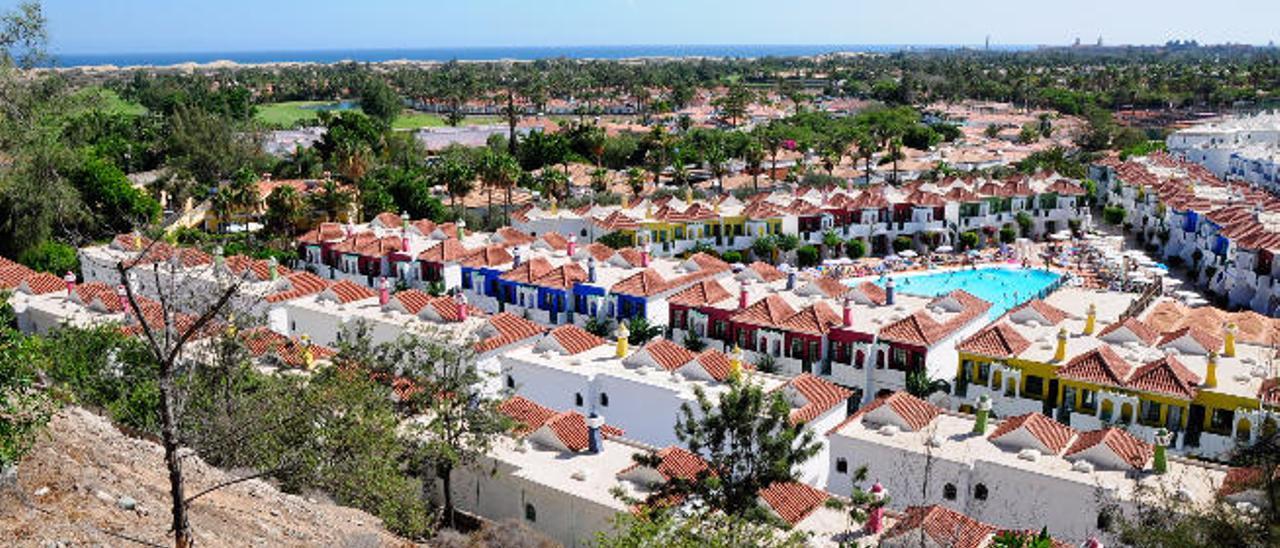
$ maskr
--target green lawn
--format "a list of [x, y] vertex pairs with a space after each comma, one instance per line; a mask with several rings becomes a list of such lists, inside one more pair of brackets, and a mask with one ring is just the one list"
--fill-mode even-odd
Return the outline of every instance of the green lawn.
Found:
[[78, 99], [83, 100], [87, 110], [98, 110], [112, 114], [123, 114], [136, 115], [145, 113], [147, 109], [142, 105], [128, 101], [120, 97], [115, 91], [95, 86], [79, 90], [73, 95]]
[[[269, 126], [285, 128], [294, 127], [303, 121], [317, 118], [319, 111], [308, 107], [335, 104], [329, 101], [293, 101], [258, 105], [256, 119]], [[440, 127], [446, 125], [445, 120], [442, 116], [409, 110], [405, 110], [393, 123], [393, 129], [406, 130], [427, 127]], [[492, 124], [500, 121], [495, 116], [476, 116], [465, 118], [464, 125]], [[356, 107], [353, 111], [360, 111]]]

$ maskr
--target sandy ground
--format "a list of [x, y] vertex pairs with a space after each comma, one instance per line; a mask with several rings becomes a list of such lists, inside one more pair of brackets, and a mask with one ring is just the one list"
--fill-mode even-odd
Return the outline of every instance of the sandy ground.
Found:
[[[105, 419], [77, 407], [67, 407], [52, 420], [41, 442], [19, 467], [17, 486], [0, 487], [0, 546], [119, 546], [172, 545], [169, 529], [168, 481], [160, 445], [124, 436]], [[264, 481], [251, 480], [209, 494], [192, 503], [191, 520], [196, 546], [325, 546], [354, 547], [401, 546], [410, 544], [386, 532], [378, 519], [364, 512], [280, 492]], [[236, 477], [190, 456], [185, 462], [188, 494]], [[134, 542], [117, 535], [124, 535], [144, 542]]]

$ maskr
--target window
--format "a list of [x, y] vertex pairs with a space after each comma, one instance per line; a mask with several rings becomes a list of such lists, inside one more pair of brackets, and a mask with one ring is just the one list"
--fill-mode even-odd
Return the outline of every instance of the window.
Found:
[[864, 367], [865, 355], [864, 350], [858, 350], [856, 353], [855, 364], [854, 364], [857, 369], [861, 369]]
[[1080, 407], [1083, 410], [1096, 410], [1097, 400], [1095, 391], [1081, 388], [1080, 393], [1081, 402]]
[[601, 393], [599, 398], [601, 407], [608, 407], [609, 403], [609, 398], [607, 393]]
[[584, 399], [581, 393], [575, 393], [574, 397], [575, 401], [575, 406], [580, 407], [584, 406]]
[[584, 228], [580, 230], [579, 235], [581, 237], [587, 237], [587, 230]]
[[990, 377], [990, 362], [981, 362], [978, 367], [977, 383], [984, 384], [988, 382]]
[[1142, 421], [1150, 425], [1158, 425], [1160, 421], [1161, 409], [1161, 403], [1145, 400], [1141, 400], [1140, 403]]
[[292, 331], [296, 331], [297, 329], [296, 325], [296, 321], [290, 321], [290, 330]]
[[836, 472], [842, 474], [847, 473], [848, 469], [848, 464], [847, 459], [843, 458], [837, 458], [836, 463]]
[[536, 514], [536, 508], [530, 503], [525, 503], [525, 519], [530, 522], [536, 522], [537, 515]]
[[1234, 411], [1225, 409], [1215, 409], [1211, 415], [1210, 424], [1210, 431], [1220, 434], [1230, 434], [1234, 420]]
[[890, 367], [894, 369], [905, 369], [907, 362], [907, 354], [905, 349], [899, 348], [894, 348], [892, 352], [892, 358]]
[[976, 500], [987, 500], [989, 494], [988, 489], [983, 483], [979, 483], [975, 486], [973, 495]]
[[514, 389], [516, 385], [514, 379], [511, 375], [507, 375], [506, 378], [506, 384], [507, 388], [512, 389]]
[[1038, 398], [1043, 396], [1043, 378], [1035, 375], [1027, 375], [1025, 379], [1025, 386], [1023, 391], [1024, 395]]
[[1103, 531], [1109, 531], [1111, 528], [1113, 519], [1110, 510], [1104, 509], [1098, 513], [1096, 520], [1096, 529]]
[[943, 497], [947, 500], [955, 500], [957, 497], [957, 489], [955, 485], [948, 482], [944, 487]]

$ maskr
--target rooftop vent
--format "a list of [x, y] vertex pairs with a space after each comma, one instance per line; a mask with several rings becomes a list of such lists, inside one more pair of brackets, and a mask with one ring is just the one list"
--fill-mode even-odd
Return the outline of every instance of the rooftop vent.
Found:
[[1094, 465], [1086, 460], [1076, 460], [1072, 465], [1072, 470], [1088, 474], [1094, 472]]
[[586, 470], [578, 469], [573, 472], [570, 477], [577, 481], [585, 481], [588, 476]]
[[893, 436], [900, 432], [900, 428], [895, 425], [888, 424], [880, 427], [878, 431], [881, 435], [888, 436]]
[[1032, 448], [1022, 449], [1018, 454], [1018, 458], [1024, 460], [1032, 462], [1036, 462], [1041, 455], [1040, 451]]
[[941, 437], [935, 434], [926, 439], [926, 445], [930, 447], [937, 448], [941, 447], [943, 442]]

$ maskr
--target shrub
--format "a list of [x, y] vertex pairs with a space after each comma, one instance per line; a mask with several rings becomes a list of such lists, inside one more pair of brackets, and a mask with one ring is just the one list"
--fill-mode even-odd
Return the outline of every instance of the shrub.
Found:
[[974, 249], [978, 246], [979, 240], [979, 234], [975, 231], [968, 231], [960, 234], [960, 239], [963, 249]]
[[76, 248], [62, 243], [51, 241], [45, 241], [33, 248], [26, 250], [17, 257], [19, 262], [37, 271], [48, 272], [61, 276], [67, 271], [78, 272], [79, 264]]
[[818, 248], [812, 245], [806, 245], [799, 248], [796, 253], [797, 257], [797, 262], [800, 267], [809, 267], [816, 266], [820, 261], [820, 254]]
[[632, 238], [630, 235], [620, 232], [611, 232], [596, 239], [596, 242], [614, 249], [619, 249], [631, 246], [632, 244]]
[[1009, 244], [1013, 243], [1017, 237], [1017, 230], [1011, 225], [1007, 225], [1000, 229], [999, 235], [1001, 243]]
[[1119, 225], [1124, 222], [1126, 212], [1124, 208], [1120, 206], [1106, 206], [1103, 210], [1103, 217], [1104, 221], [1111, 225]]
[[694, 330], [691, 329], [686, 332], [682, 345], [687, 349], [693, 352], [700, 352], [706, 348], [707, 344]]
[[852, 239], [845, 243], [846, 248], [846, 252], [849, 257], [853, 259], [858, 259], [864, 257], [867, 252], [867, 245], [862, 239]]
[[1033, 221], [1030, 215], [1025, 212], [1018, 212], [1015, 217], [1015, 219], [1019, 227], [1022, 236], [1029, 236], [1033, 227]]
[[904, 236], [899, 236], [894, 239], [892, 244], [894, 251], [898, 253], [909, 249], [913, 246], [913, 241], [910, 237]]
[[741, 263], [743, 258], [742, 256], [742, 252], [735, 250], [729, 250], [724, 252], [721, 258], [726, 262], [731, 263]]

